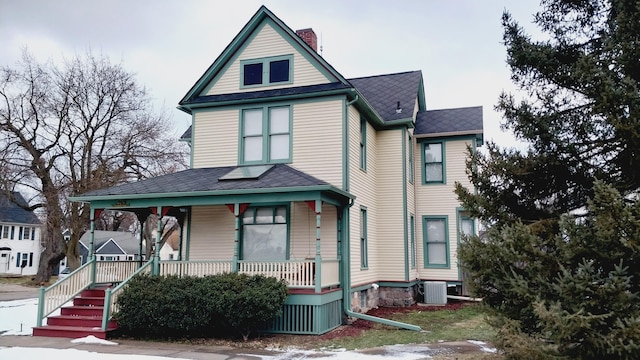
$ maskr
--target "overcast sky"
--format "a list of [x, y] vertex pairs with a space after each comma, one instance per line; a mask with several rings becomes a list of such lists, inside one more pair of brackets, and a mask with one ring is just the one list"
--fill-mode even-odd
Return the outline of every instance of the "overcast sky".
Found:
[[339, 73], [348, 78], [416, 70], [421, 70], [424, 78], [427, 109], [436, 109], [483, 105], [485, 137], [505, 146], [516, 144], [510, 135], [499, 131], [501, 116], [493, 110], [501, 90], [513, 91], [502, 40], [501, 15], [506, 9], [527, 29], [534, 33], [533, 15], [539, 8], [537, 0], [398, 0], [391, 1], [339, 0], [233, 0], [215, 1], [193, 0], [119, 0], [99, 1], [77, 0], [0, 0], [0, 66], [13, 65], [25, 47], [39, 60], [60, 60], [88, 50], [105, 54], [114, 62], [122, 63], [125, 69], [136, 74], [139, 82], [148, 88], [155, 101], [156, 110], [167, 109], [171, 114], [178, 136], [190, 125], [190, 117], [175, 109], [179, 101], [259, 8], [263, 4], [292, 29], [313, 28], [322, 47], [322, 55]]

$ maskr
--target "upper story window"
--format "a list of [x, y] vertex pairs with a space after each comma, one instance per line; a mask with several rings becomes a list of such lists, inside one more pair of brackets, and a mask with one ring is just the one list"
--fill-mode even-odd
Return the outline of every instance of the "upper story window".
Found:
[[241, 87], [248, 87], [288, 83], [292, 82], [292, 58], [291, 54], [286, 56], [282, 56], [258, 59], [244, 60], [240, 62], [241, 70]]
[[444, 164], [444, 148], [442, 142], [438, 142], [436, 143], [423, 143], [422, 147], [423, 149], [423, 183], [445, 183]]
[[3, 225], [1, 226], [0, 227], [1, 229], [0, 234], [1, 238], [6, 239], [12, 238], [10, 236], [11, 233], [10, 233], [12, 226], [8, 225]]
[[409, 145], [408, 154], [408, 163], [409, 181], [410, 183], [414, 183], [414, 162], [413, 158], [414, 154], [413, 155], [414, 150], [413, 145], [413, 137], [409, 133], [408, 140], [408, 147]]
[[241, 125], [240, 164], [252, 164], [282, 162], [289, 162], [291, 158], [291, 120], [290, 115], [291, 111], [289, 106], [277, 106], [243, 110], [241, 117]]
[[366, 159], [367, 155], [366, 148], [366, 133], [367, 123], [366, 119], [361, 117], [360, 122], [360, 167], [361, 169], [366, 171], [366, 163], [367, 163]]

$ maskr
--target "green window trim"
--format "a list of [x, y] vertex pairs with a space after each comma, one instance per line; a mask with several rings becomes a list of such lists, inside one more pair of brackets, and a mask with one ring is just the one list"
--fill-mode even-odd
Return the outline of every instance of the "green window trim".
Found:
[[411, 134], [409, 132], [408, 139], [408, 143], [409, 147], [408, 152], [408, 163], [409, 181], [412, 185], [414, 182], [414, 153], [413, 138]]
[[360, 121], [360, 141], [359, 145], [360, 153], [359, 152], [360, 157], [360, 161], [359, 165], [361, 170], [366, 171], [367, 159], [366, 139], [367, 133], [367, 122], [365, 118], [361, 116]]
[[[422, 162], [421, 160], [422, 183], [423, 185], [432, 184], [446, 184], [446, 161], [445, 163], [446, 156], [445, 155], [446, 141], [433, 141], [431, 142], [422, 142], [421, 146]], [[428, 179], [428, 177], [438, 173], [438, 164], [440, 168], [439, 174], [441, 174], [439, 179], [436, 175], [435, 179]], [[433, 152], [431, 157], [427, 157], [427, 151]], [[427, 169], [429, 168], [433, 169], [430, 171]], [[435, 154], [435, 157], [432, 155]]]
[[[289, 204], [275, 204], [262, 206], [248, 207], [241, 216], [239, 256], [241, 260], [256, 261], [282, 261], [290, 259], [290, 209]], [[277, 247], [277, 239], [271, 238], [278, 235], [277, 231], [284, 232], [283, 246]], [[257, 242], [252, 247], [252, 252], [249, 251], [248, 236], [256, 236], [251, 240]], [[260, 254], [256, 257], [254, 254]]]
[[[450, 243], [448, 229], [448, 216], [422, 216], [423, 232], [424, 266], [426, 268], [450, 268]], [[430, 227], [434, 230], [430, 235]], [[435, 260], [439, 258], [439, 262]]]
[[[241, 109], [240, 112], [238, 164], [243, 165], [267, 164], [282, 163], [290, 163], [292, 160], [292, 106], [288, 105], [279, 105], [275, 106], [267, 106]], [[285, 109], [287, 112], [288, 121], [276, 120], [278, 111], [282, 113]], [[277, 143], [275, 139], [279, 139], [279, 141], [289, 141], [285, 146], [273, 146]], [[247, 149], [251, 147], [256, 152], [258, 148], [260, 152], [255, 154]], [[280, 155], [276, 155], [279, 151]]]
[[415, 218], [414, 214], [410, 214], [410, 265], [411, 269], [415, 269], [417, 261], [416, 260], [416, 251], [415, 230]]
[[367, 216], [367, 208], [362, 206], [361, 205], [360, 212], [360, 245], [361, 269], [368, 269], [368, 240], [367, 229], [368, 223]]
[[[279, 56], [244, 60], [240, 60], [240, 88], [243, 89], [278, 85], [289, 84], [293, 84], [293, 54]], [[275, 64], [283, 64], [288, 61], [288, 75], [286, 80], [282, 80], [282, 75], [280, 72], [278, 79], [273, 79], [272, 68]], [[245, 84], [245, 72], [251, 70], [261, 71], [262, 75], [260, 81], [253, 81], [249, 84]], [[249, 76], [248, 72], [246, 75]]]

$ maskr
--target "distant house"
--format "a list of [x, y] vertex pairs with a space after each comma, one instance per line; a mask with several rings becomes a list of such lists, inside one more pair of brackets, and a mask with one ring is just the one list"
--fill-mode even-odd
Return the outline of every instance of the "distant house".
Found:
[[180, 239], [180, 235], [179, 231], [173, 231], [161, 248], [159, 256], [161, 260], [179, 260]]
[[[97, 261], [131, 261], [140, 259], [140, 242], [138, 238], [130, 232], [114, 231], [105, 231], [95, 230], [94, 246]], [[81, 264], [87, 263], [90, 244], [90, 232], [86, 231], [79, 240], [79, 249]]]
[[12, 192], [9, 197], [5, 193], [0, 193], [0, 274], [33, 275], [37, 273], [38, 265], [42, 249], [41, 242], [41, 223], [37, 216], [31, 211], [24, 209], [28, 204], [19, 192]]

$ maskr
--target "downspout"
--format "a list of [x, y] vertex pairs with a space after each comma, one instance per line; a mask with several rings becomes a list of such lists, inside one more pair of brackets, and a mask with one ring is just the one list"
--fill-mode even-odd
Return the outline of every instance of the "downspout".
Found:
[[350, 253], [349, 228], [348, 230], [350, 220], [349, 213], [350, 208], [354, 205], [354, 199], [351, 199], [349, 205], [343, 209], [343, 228], [344, 237], [343, 240], [343, 259], [348, 260], [342, 262], [343, 269], [342, 273], [343, 277], [341, 283], [343, 286], [343, 311], [347, 316], [383, 324], [409, 330], [418, 331], [422, 330], [419, 326], [376, 317], [370, 315], [353, 312], [351, 309], [351, 297], [350, 258], [351, 260]]

